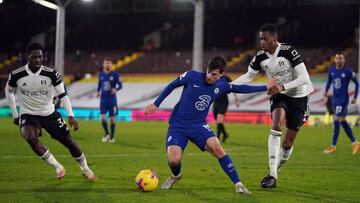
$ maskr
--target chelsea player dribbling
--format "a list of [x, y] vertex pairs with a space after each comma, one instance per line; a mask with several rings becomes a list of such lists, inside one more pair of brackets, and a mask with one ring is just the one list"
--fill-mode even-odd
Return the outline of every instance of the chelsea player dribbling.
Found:
[[[168, 156], [168, 163], [173, 175], [167, 179], [162, 185], [162, 189], [170, 189], [182, 177], [181, 172], [181, 161], [183, 152], [189, 140], [196, 145], [203, 151], [207, 151], [212, 155], [218, 159], [219, 163], [224, 171], [235, 185], [236, 192], [246, 194], [252, 194], [241, 182], [235, 166], [230, 157], [224, 150], [211, 128], [206, 124], [206, 118], [210, 106], [219, 95], [232, 92], [239, 93], [248, 93], [264, 91], [268, 90], [267, 86], [231, 85], [222, 77], [226, 66], [225, 58], [217, 56], [210, 59], [206, 73], [191, 71], [186, 72], [170, 83], [162, 92], [153, 104], [146, 106], [144, 114], [149, 115], [155, 112], [166, 97], [177, 87], [183, 86], [183, 90], [179, 101], [174, 107], [169, 121], [169, 125], [166, 142], [166, 148]], [[268, 87], [275, 85], [275, 81], [269, 81]]]

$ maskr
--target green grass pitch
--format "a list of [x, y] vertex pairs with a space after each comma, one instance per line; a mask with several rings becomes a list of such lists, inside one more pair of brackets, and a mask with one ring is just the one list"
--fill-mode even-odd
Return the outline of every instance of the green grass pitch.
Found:
[[[101, 138], [103, 131], [100, 123], [92, 121], [80, 121], [80, 130], [73, 135], [87, 156], [88, 163], [100, 179], [93, 184], [82, 177], [78, 165], [65, 148], [44, 133], [41, 141], [46, 144], [57, 159], [67, 169], [67, 173], [63, 180], [56, 180], [54, 170], [33, 153], [28, 145], [21, 136], [17, 127], [12, 124], [10, 119], [0, 119], [0, 137], [0, 202], [147, 202], [288, 202], [360, 202], [360, 158], [352, 155], [350, 142], [345, 134], [341, 132], [336, 154], [326, 155], [321, 152], [330, 143], [331, 127], [318, 128], [310, 127], [303, 127], [297, 138], [293, 154], [290, 160], [279, 173], [278, 188], [270, 190], [262, 190], [259, 185], [261, 180], [267, 173], [267, 142], [270, 126], [256, 125], [230, 124], [225, 125], [231, 137], [223, 146], [232, 158], [243, 182], [253, 194], [249, 196], [237, 194], [231, 182], [222, 170], [217, 160], [207, 153], [199, 151], [193, 144], [189, 143], [183, 157], [183, 179], [174, 186], [171, 190], [165, 191], [158, 188], [154, 192], [146, 193], [137, 190], [134, 181], [135, 176], [141, 169], [151, 169], [157, 172], [161, 184], [170, 174], [167, 164], [167, 159], [164, 145], [167, 124], [162, 122], [145, 122], [117, 123], [117, 135], [115, 144], [101, 143]], [[360, 138], [359, 128], [353, 131]]]

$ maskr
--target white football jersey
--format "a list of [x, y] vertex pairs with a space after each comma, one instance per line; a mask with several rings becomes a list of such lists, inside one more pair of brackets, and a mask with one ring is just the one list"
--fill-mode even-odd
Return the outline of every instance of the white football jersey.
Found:
[[54, 87], [62, 83], [62, 79], [60, 75], [53, 69], [43, 66], [35, 73], [34, 73], [29, 69], [28, 64], [11, 72], [9, 77], [8, 84], [10, 87], [15, 88], [17, 99], [19, 103], [20, 109], [20, 115], [25, 114], [45, 116], [52, 114], [55, 110], [53, 102], [53, 87]]
[[[271, 54], [262, 50], [258, 51], [256, 55], [252, 60], [250, 64], [251, 68], [257, 71], [263, 69], [267, 75], [269, 79], [276, 79], [280, 84], [284, 84], [292, 81], [296, 79], [298, 75], [294, 67], [303, 62], [301, 58], [299, 53], [291, 46], [283, 43], [279, 43], [274, 53]], [[307, 96], [310, 93], [307, 89], [306, 84], [298, 87], [286, 90], [280, 93], [286, 94], [291, 97], [297, 97], [295, 98]]]

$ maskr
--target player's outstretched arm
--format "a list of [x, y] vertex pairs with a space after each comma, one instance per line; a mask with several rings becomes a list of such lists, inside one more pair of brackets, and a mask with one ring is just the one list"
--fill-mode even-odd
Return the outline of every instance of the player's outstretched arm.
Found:
[[238, 85], [242, 85], [250, 82], [254, 79], [256, 75], [259, 71], [257, 71], [253, 69], [249, 66], [247, 72], [231, 82], [231, 84]]
[[5, 94], [10, 108], [12, 112], [13, 119], [14, 119], [13, 123], [16, 125], [19, 125], [19, 116], [16, 107], [15, 93], [14, 95], [16, 88], [14, 87], [12, 87], [8, 84], [6, 84], [5, 90]]

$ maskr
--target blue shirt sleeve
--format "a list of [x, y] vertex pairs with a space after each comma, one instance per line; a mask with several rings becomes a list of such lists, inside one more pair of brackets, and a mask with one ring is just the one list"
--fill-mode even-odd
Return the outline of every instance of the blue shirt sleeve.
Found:
[[242, 85], [236, 85], [228, 84], [230, 85], [228, 90], [227, 93], [231, 92], [236, 93], [251, 93], [265, 91], [267, 90], [267, 87], [265, 85], [259, 86]]
[[116, 90], [118, 90], [122, 89], [123, 85], [122, 87], [122, 83], [120, 79], [120, 75], [117, 73], [115, 76], [115, 82]]
[[354, 99], [357, 99], [359, 90], [359, 82], [357, 78], [355, 73], [352, 71], [351, 70], [352, 77], [351, 75], [351, 80], [354, 82], [355, 86]]
[[187, 80], [189, 76], [188, 72], [186, 72], [180, 76], [166, 86], [164, 90], [161, 93], [157, 99], [155, 100], [154, 105], [158, 107], [160, 106], [160, 105], [167, 96], [176, 88], [180, 86], [181, 86], [185, 85]]
[[100, 92], [101, 87], [101, 83], [100, 79], [101, 71], [98, 75], [98, 82], [97, 91]]
[[332, 81], [331, 72], [331, 68], [329, 68], [328, 73], [328, 77], [325, 90], [325, 93], [327, 93], [331, 85]]

